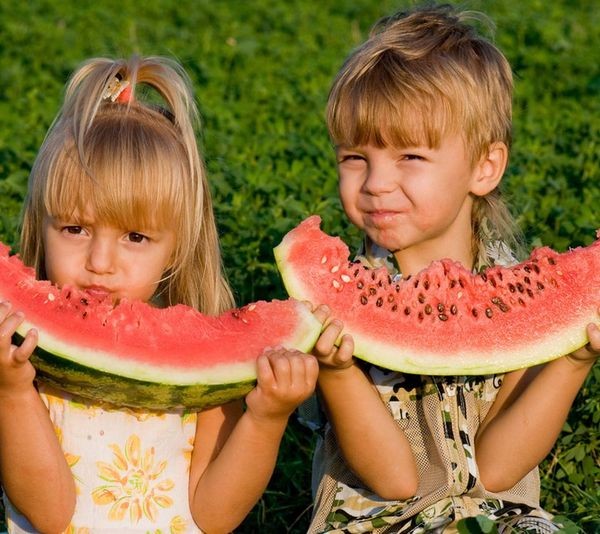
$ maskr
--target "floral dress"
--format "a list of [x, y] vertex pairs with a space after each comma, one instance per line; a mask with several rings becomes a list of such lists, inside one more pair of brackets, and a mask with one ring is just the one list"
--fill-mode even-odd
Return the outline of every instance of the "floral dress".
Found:
[[[76, 507], [71, 523], [65, 532], [69, 534], [140, 533], [162, 534], [197, 533], [201, 532], [193, 521], [189, 507], [188, 491], [189, 471], [196, 426], [196, 414], [181, 412], [147, 412], [93, 403], [50, 388], [41, 384], [39, 393], [48, 408], [54, 427], [75, 480], [77, 497]], [[15, 510], [5, 495], [8, 534], [35, 532], [26, 519]]]

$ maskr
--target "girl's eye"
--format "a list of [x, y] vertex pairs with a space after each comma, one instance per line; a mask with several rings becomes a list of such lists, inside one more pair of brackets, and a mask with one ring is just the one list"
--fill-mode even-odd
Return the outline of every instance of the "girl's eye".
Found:
[[72, 225], [70, 226], [66, 226], [62, 228], [63, 232], [74, 235], [78, 235], [82, 233], [84, 229], [80, 226]]
[[131, 242], [136, 243], [140, 243], [148, 239], [146, 236], [137, 232], [131, 232], [127, 235], [127, 239]]

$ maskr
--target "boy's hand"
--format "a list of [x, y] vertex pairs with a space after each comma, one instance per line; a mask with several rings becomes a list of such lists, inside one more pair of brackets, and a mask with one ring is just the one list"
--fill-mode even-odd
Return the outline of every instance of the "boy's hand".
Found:
[[257, 386], [247, 395], [246, 400], [248, 411], [258, 418], [271, 419], [287, 419], [297, 407], [312, 394], [315, 388], [318, 374], [318, 363], [314, 357], [295, 350], [289, 350], [279, 347], [274, 349], [267, 349], [257, 360]]
[[322, 370], [340, 370], [348, 368], [354, 365], [353, 353], [354, 349], [354, 345], [351, 336], [347, 335], [342, 336], [339, 346], [336, 347], [335, 342], [339, 337], [343, 329], [343, 325], [340, 320], [334, 320], [328, 321], [330, 310], [325, 306], [319, 306], [314, 312], [315, 316], [325, 325], [323, 330], [313, 349], [313, 354], [317, 357], [320, 366]]
[[[591, 363], [600, 357], [600, 329], [597, 324], [592, 323], [587, 326], [587, 332], [589, 341], [585, 346], [567, 356], [572, 361], [578, 363]], [[600, 307], [598, 311], [600, 313]]]
[[14, 312], [9, 302], [0, 302], [0, 394], [10, 394], [24, 391], [32, 386], [35, 375], [35, 370], [29, 359], [35, 348], [38, 340], [37, 331], [33, 329], [28, 332], [20, 346], [13, 345], [11, 341], [12, 336], [24, 319], [24, 315], [19, 312]]

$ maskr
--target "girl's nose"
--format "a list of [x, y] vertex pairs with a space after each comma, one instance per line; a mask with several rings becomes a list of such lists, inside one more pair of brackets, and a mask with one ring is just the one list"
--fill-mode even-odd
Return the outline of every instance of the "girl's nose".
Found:
[[86, 261], [86, 269], [97, 274], [101, 274], [110, 273], [114, 271], [116, 255], [116, 245], [109, 240], [96, 237], [91, 239], [88, 250]]

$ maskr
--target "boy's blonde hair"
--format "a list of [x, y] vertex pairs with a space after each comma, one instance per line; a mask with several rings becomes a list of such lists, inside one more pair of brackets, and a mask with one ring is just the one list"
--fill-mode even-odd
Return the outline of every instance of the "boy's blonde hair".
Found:
[[[223, 274], [217, 233], [204, 165], [198, 150], [194, 129], [197, 119], [197, 111], [187, 75], [177, 63], [164, 57], [133, 57], [128, 60], [92, 59], [84, 63], [72, 76], [66, 88], [64, 104], [46, 136], [32, 169], [24, 208], [20, 250], [24, 261], [35, 268], [39, 278], [45, 278], [45, 251], [41, 237], [44, 218], [51, 215], [68, 221], [92, 208], [96, 220], [125, 229], [169, 229], [175, 232], [177, 244], [171, 264], [159, 285], [157, 295], [168, 305], [183, 303], [213, 315], [233, 306], [231, 292]], [[110, 99], [110, 86], [128, 83], [132, 94], [124, 103]], [[160, 105], [151, 103], [160, 97]]]
[[[371, 144], [380, 148], [388, 146], [403, 147], [423, 145], [438, 147], [443, 135], [458, 134], [462, 136], [472, 164], [476, 164], [493, 142], [502, 142], [511, 147], [513, 74], [506, 58], [491, 42], [480, 36], [468, 20], [483, 19], [482, 15], [471, 12], [455, 13], [450, 5], [427, 7], [385, 18], [375, 25], [367, 41], [351, 53], [332, 84], [327, 107], [327, 122], [333, 144], [350, 147]], [[473, 215], [474, 254], [478, 265], [490, 239], [501, 239], [512, 247], [519, 247], [518, 232], [497, 188], [487, 196], [475, 198]]]

